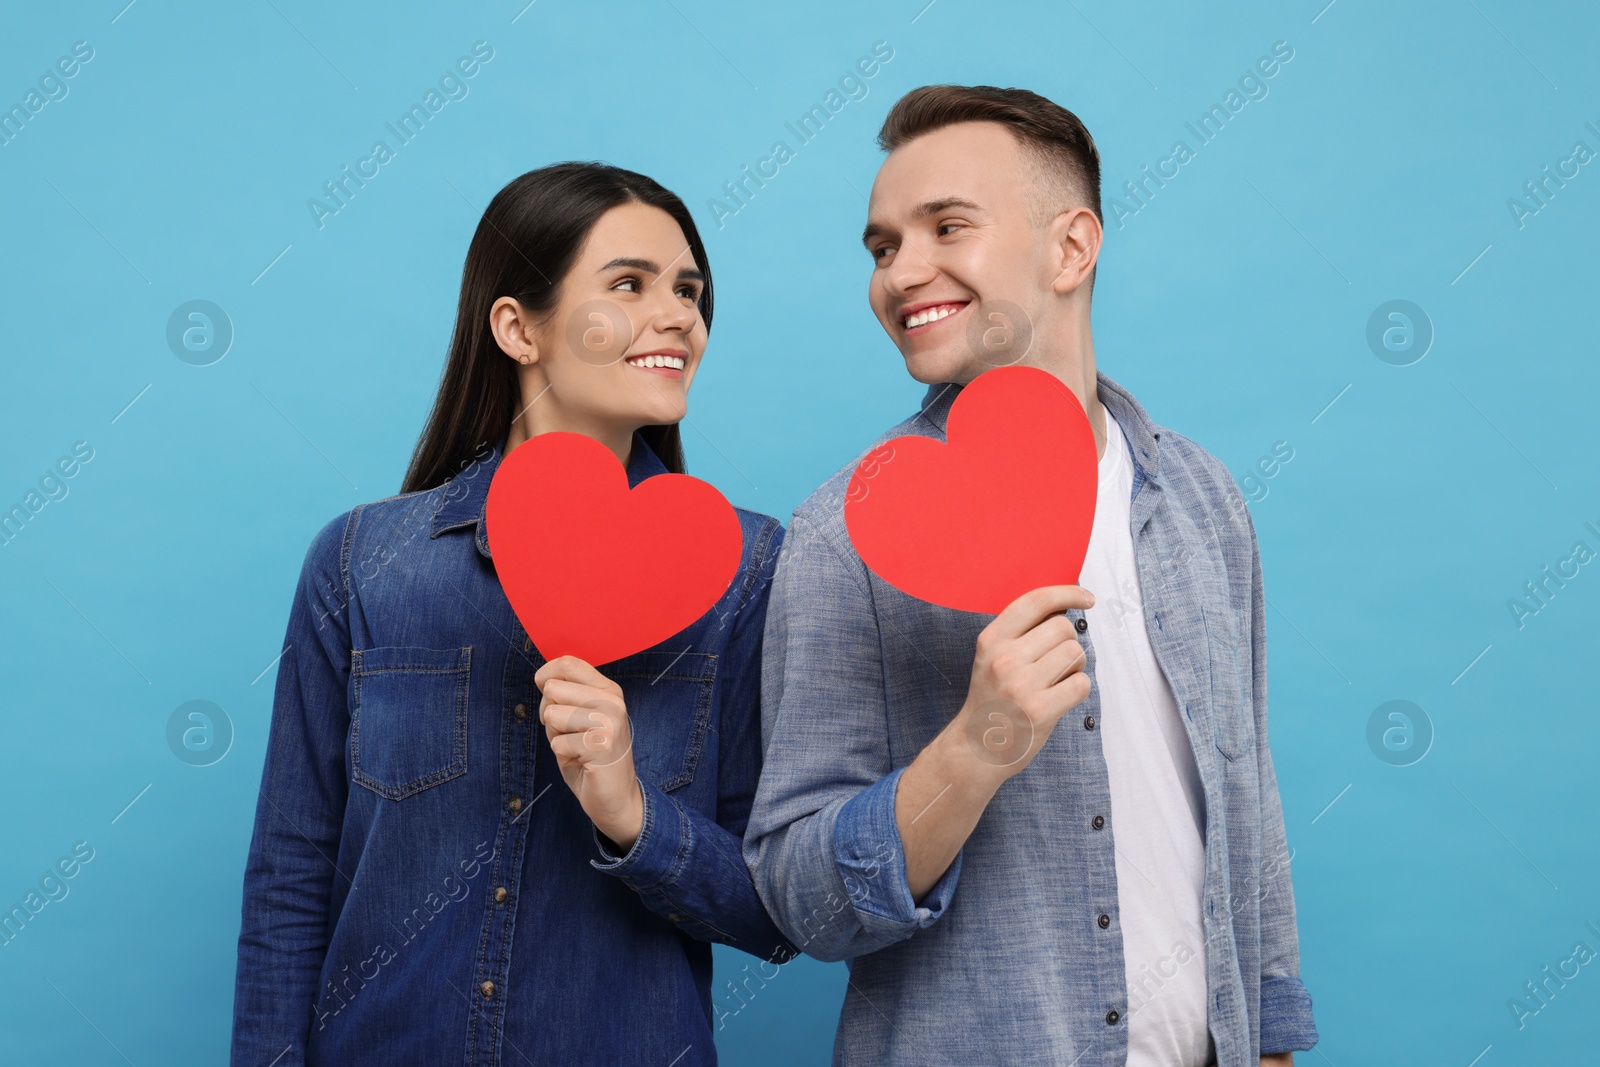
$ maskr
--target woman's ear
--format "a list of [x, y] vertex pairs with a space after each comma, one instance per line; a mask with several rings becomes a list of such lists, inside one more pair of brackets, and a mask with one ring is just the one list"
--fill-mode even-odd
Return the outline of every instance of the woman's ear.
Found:
[[540, 356], [537, 325], [532, 316], [515, 298], [503, 296], [494, 301], [489, 314], [491, 332], [501, 350], [520, 363], [529, 364], [537, 362]]
[[1059, 295], [1070, 293], [1093, 275], [1103, 238], [1103, 232], [1100, 222], [1086, 206], [1060, 212], [1050, 224], [1047, 238], [1052, 258], [1051, 264], [1057, 272], [1051, 283], [1052, 290]]

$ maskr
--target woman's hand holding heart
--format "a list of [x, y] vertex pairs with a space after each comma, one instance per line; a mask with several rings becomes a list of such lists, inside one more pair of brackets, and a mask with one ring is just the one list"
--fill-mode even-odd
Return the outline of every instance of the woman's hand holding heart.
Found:
[[533, 678], [541, 692], [540, 717], [563, 778], [597, 829], [621, 852], [629, 851], [642, 829], [643, 801], [633, 762], [631, 726], [620, 687], [588, 663], [574, 656], [562, 656], [541, 666]]

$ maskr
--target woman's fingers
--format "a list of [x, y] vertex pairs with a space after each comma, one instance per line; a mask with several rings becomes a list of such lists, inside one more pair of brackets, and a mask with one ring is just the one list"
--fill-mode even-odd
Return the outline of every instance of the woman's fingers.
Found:
[[601, 702], [584, 702], [578, 703], [551, 703], [541, 710], [541, 721], [549, 732], [558, 734], [600, 728], [622, 729], [627, 720], [619, 707]]
[[624, 758], [629, 752], [628, 738], [606, 730], [599, 729], [555, 734], [549, 738], [551, 749], [559, 761], [577, 761], [588, 767], [596, 768], [608, 766]]
[[534, 677], [534, 684], [542, 691], [551, 679], [561, 679], [615, 692], [620, 692], [619, 687], [586, 661], [574, 656], [563, 656], [548, 662], [539, 668]]
[[625, 704], [619, 692], [594, 687], [583, 683], [559, 679], [547, 681], [541, 697], [541, 715], [544, 708], [556, 704], [613, 708], [625, 714]]

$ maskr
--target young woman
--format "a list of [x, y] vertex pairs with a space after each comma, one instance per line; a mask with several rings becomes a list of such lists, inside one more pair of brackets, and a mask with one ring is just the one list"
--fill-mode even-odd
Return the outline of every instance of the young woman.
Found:
[[[554, 429], [588, 434], [616, 453], [631, 483], [684, 466], [678, 428], [712, 317], [712, 283], [704, 246], [682, 201], [647, 177], [606, 165], [570, 162], [529, 172], [507, 185], [490, 203], [467, 251], [455, 330], [439, 393], [399, 495], [357, 507], [327, 524], [311, 543], [290, 615], [245, 881], [235, 1003], [233, 1064], [260, 1067], [300, 1064], [714, 1064], [710, 940], [782, 963], [795, 951], [762, 909], [740, 851], [760, 764], [759, 655], [768, 588], [783, 532], [776, 520], [740, 509], [744, 553], [736, 579], [711, 613], [667, 643], [600, 668], [574, 659], [542, 660], [499, 587], [483, 520], [488, 487], [500, 458], [529, 438]], [[674, 546], [650, 529], [638, 529], [637, 550], [672, 568]], [[583, 538], [588, 517], [545, 500], [549, 520]]]

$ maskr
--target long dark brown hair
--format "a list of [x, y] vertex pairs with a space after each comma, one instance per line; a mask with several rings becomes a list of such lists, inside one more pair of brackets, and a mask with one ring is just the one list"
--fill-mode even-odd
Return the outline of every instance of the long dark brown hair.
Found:
[[[565, 162], [529, 171], [507, 184], [489, 203], [470, 243], [464, 265], [456, 321], [438, 393], [403, 480], [401, 493], [437, 487], [476, 457], [503, 443], [521, 403], [516, 361], [501, 351], [490, 329], [490, 308], [500, 296], [512, 296], [535, 316], [552, 313], [559, 299], [559, 287], [594, 225], [607, 210], [633, 201], [665, 210], [679, 225], [705, 281], [698, 305], [708, 330], [713, 316], [712, 274], [704, 246], [688, 209], [676, 195], [645, 175], [599, 162]], [[669, 471], [683, 473], [685, 466], [678, 425], [642, 426], [640, 435]]]

